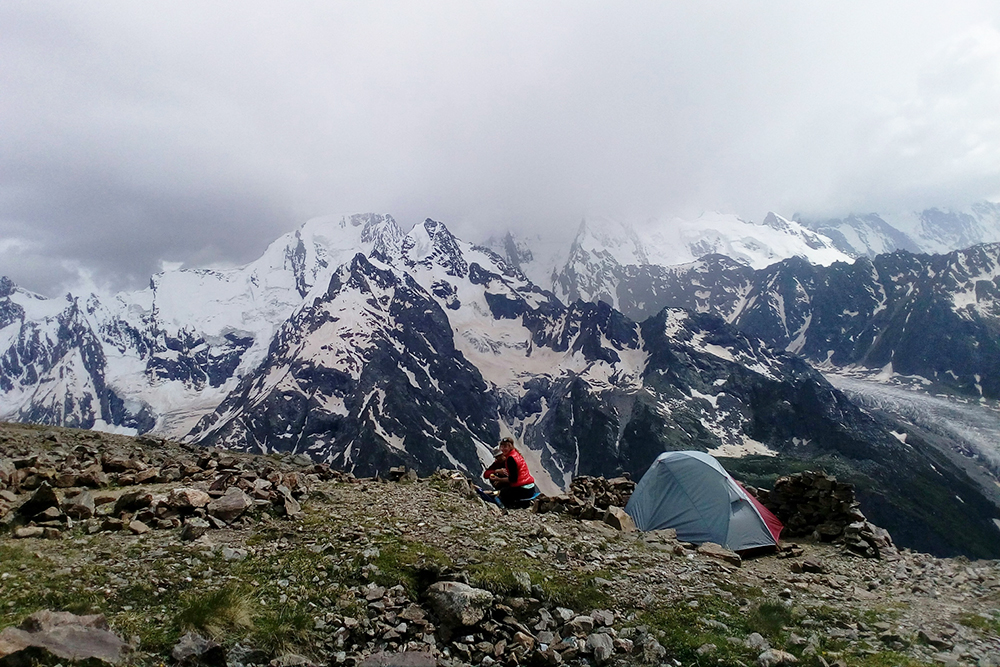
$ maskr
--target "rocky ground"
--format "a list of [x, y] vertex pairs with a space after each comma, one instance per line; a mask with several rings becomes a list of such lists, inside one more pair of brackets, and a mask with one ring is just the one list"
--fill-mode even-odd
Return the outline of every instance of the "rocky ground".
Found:
[[209, 451], [159, 440], [10, 424], [0, 430], [0, 665], [74, 662], [52, 637], [90, 638], [92, 660], [129, 665], [189, 664], [478, 665], [779, 665], [1000, 665], [1000, 563], [937, 558], [905, 551], [890, 559], [861, 558], [834, 544], [801, 540], [774, 554], [739, 560], [727, 552], [679, 543], [669, 531], [641, 534], [560, 513], [504, 512], [477, 499], [462, 476], [443, 471], [423, 480], [406, 474], [398, 481], [356, 479], [299, 459]]

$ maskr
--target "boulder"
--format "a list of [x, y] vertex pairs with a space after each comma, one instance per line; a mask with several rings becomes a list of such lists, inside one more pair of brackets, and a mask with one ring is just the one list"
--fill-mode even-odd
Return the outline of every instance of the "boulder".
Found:
[[222, 496], [209, 502], [207, 506], [207, 510], [208, 514], [228, 523], [232, 522], [244, 513], [253, 503], [243, 490], [238, 487], [233, 486], [228, 488]]
[[283, 485], [278, 485], [275, 490], [277, 491], [277, 496], [276, 500], [278, 507], [282, 509], [285, 516], [292, 518], [301, 513], [301, 506], [294, 498], [290, 489]]
[[14, 534], [15, 539], [39, 538], [43, 538], [45, 534], [45, 528], [38, 526], [30, 526], [26, 527], [22, 527], [15, 529]]
[[594, 619], [590, 616], [579, 615], [567, 622], [563, 628], [562, 635], [570, 634], [578, 636], [585, 636], [593, 630], [594, 626]]
[[168, 495], [166, 503], [169, 507], [182, 511], [189, 511], [200, 508], [206, 507], [212, 500], [208, 493], [200, 490], [188, 487], [183, 487], [172, 490]]
[[765, 651], [771, 648], [769, 642], [759, 633], [753, 631], [744, 641], [744, 645], [751, 650]]
[[29, 499], [22, 504], [16, 511], [18, 515], [24, 518], [29, 519], [51, 507], [59, 508], [60, 504], [59, 500], [53, 488], [46, 482], [42, 482]]
[[197, 539], [203, 535], [209, 530], [211, 526], [206, 520], [196, 517], [192, 517], [185, 522], [180, 533], [180, 539], [183, 541], [192, 541]]
[[316, 664], [306, 657], [298, 654], [291, 653], [280, 656], [268, 662], [269, 667], [317, 667]]
[[155, 482], [159, 474], [159, 470], [155, 468], [150, 468], [137, 472], [134, 477], [134, 482], [137, 484], [142, 484]]
[[586, 641], [586, 649], [592, 653], [594, 657], [594, 661], [599, 665], [605, 664], [614, 655], [614, 643], [612, 638], [609, 634], [598, 633], [589, 636]]
[[153, 498], [152, 494], [147, 491], [139, 490], [133, 490], [122, 494], [115, 502], [112, 514], [119, 515], [126, 512], [133, 512], [148, 507], [152, 504]]
[[13, 462], [4, 458], [3, 460], [0, 460], [0, 489], [7, 488], [13, 486], [13, 482], [16, 473], [16, 469]]
[[212, 667], [225, 667], [227, 658], [226, 651], [222, 646], [193, 632], [189, 632], [182, 637], [171, 651], [171, 656], [179, 665], [206, 665]]
[[698, 553], [706, 556], [720, 560], [739, 567], [742, 563], [742, 559], [738, 554], [712, 542], [707, 542], [700, 545], [697, 550]]
[[66, 498], [63, 504], [63, 512], [68, 516], [77, 520], [85, 520], [93, 517], [96, 508], [93, 496], [89, 491], [85, 490], [76, 495]]
[[776, 649], [768, 649], [758, 656], [756, 664], [760, 667], [776, 667], [780, 665], [793, 665], [799, 662], [798, 658], [792, 654]]
[[80, 662], [115, 665], [123, 661], [126, 644], [110, 631], [103, 615], [79, 616], [66, 612], [55, 612], [44, 610], [31, 615], [17, 627], [10, 627], [0, 632], [0, 665], [43, 664], [52, 664], [59, 661]]
[[653, 636], [648, 634], [643, 637], [640, 647], [643, 661], [647, 663], [654, 663], [659, 664], [666, 655], [667, 651]]
[[472, 625], [482, 620], [494, 601], [494, 597], [490, 592], [458, 582], [442, 581], [431, 585], [427, 590], [427, 594], [430, 605], [438, 615], [444, 625], [455, 627]]
[[99, 488], [108, 484], [108, 478], [99, 464], [94, 464], [84, 469], [77, 477], [77, 485], [92, 488]]
[[132, 532], [133, 534], [138, 535], [144, 534], [150, 532], [151, 528], [146, 524], [141, 521], [137, 520], [132, 520], [128, 525], [128, 530]]
[[608, 507], [603, 519], [605, 523], [622, 532], [631, 533], [636, 531], [636, 526], [631, 516], [627, 514], [623, 508], [615, 506]]

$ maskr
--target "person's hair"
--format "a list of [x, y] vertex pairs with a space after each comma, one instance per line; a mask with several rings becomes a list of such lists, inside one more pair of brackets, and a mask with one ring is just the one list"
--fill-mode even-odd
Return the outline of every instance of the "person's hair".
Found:
[[509, 437], [505, 437], [500, 440], [500, 445], [507, 443], [511, 444], [513, 447], [514, 443], [514, 439]]

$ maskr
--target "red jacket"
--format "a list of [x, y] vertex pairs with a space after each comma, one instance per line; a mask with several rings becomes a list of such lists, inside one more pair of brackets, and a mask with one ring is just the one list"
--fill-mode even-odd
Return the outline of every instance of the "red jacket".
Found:
[[506, 457], [501, 456], [496, 457], [492, 464], [484, 471], [483, 476], [486, 480], [491, 480], [494, 473], [501, 469], [505, 468]]
[[531, 475], [521, 453], [517, 449], [513, 449], [510, 453], [507, 459], [506, 464], [510, 481], [509, 484], [512, 487], [522, 487], [536, 482]]

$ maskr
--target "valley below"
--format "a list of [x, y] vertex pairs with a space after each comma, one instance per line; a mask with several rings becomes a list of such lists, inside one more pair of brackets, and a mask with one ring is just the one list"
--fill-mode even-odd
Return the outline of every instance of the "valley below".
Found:
[[[1000, 508], [1000, 408], [995, 401], [977, 401], [949, 395], [933, 395], [921, 390], [892, 385], [838, 373], [825, 373], [827, 380], [850, 397], [852, 401], [870, 410], [901, 420], [903, 428], [909, 428], [944, 453], [978, 482], [985, 494]], [[906, 436], [901, 432], [897, 436], [905, 443]]]

